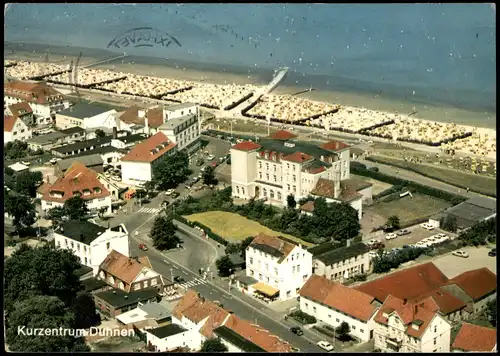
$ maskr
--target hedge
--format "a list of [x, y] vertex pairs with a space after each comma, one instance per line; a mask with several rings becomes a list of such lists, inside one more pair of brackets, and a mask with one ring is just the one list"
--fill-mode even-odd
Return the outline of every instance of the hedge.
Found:
[[290, 316], [302, 324], [313, 324], [317, 322], [316, 318], [315, 317], [304, 312], [299, 310], [290, 313]]
[[212, 232], [210, 228], [198, 222], [192, 222], [179, 215], [174, 215], [174, 219], [179, 221], [191, 227], [193, 227], [197, 226], [203, 229], [208, 237], [221, 244], [225, 246], [229, 243], [222, 237]]
[[352, 165], [350, 171], [353, 174], [367, 177], [394, 185], [404, 186], [408, 189], [413, 191], [413, 190], [422, 194], [430, 196], [449, 202], [453, 205], [456, 205], [467, 200], [467, 199], [461, 196], [438, 189], [434, 188], [411, 181], [406, 180], [379, 172], [375, 172], [367, 169], [363, 169]]
[[316, 325], [312, 327], [312, 328], [325, 335], [332, 338], [336, 336], [335, 332], [330, 330], [325, 327], [317, 326]]

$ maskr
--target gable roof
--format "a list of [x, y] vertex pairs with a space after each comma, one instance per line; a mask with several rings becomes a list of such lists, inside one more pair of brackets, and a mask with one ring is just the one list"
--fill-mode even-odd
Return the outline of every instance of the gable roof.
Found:
[[104, 162], [102, 158], [102, 155], [98, 154], [87, 154], [87, 155], [76, 157], [72, 157], [58, 161], [56, 164], [62, 172], [63, 171], [64, 171], [71, 166], [74, 162], [78, 162], [87, 167], [91, 166], [102, 165]]
[[455, 277], [449, 281], [449, 284], [456, 284], [468, 295], [475, 301], [484, 297], [496, 291], [496, 275], [487, 268], [485, 267], [482, 268], [465, 272]]
[[176, 144], [171, 142], [162, 132], [159, 132], [154, 135], [150, 137], [146, 140], [138, 144], [132, 148], [132, 150], [121, 159], [122, 161], [143, 162], [151, 162], [165, 154], [176, 146]]
[[17, 118], [19, 117], [13, 116], [4, 115], [4, 132], [12, 132], [14, 128], [17, 121], [21, 119]]
[[149, 268], [151, 267], [138, 261], [133, 258], [128, 257], [120, 253], [113, 249], [104, 260], [101, 264], [99, 268], [103, 271], [115, 277], [130, 285], [143, 270], [145, 268]]
[[19, 81], [14, 81], [10, 82], [4, 83], [4, 95], [7, 95], [21, 99], [23, 101], [31, 103], [35, 103], [43, 105], [49, 104], [56, 101], [60, 101], [64, 99], [63, 95], [52, 87], [44, 83], [34, 83]]
[[396, 297], [401, 298], [409, 298], [416, 297], [435, 289], [448, 282], [448, 278], [431, 262], [423, 264], [392, 273], [388, 275], [360, 285], [354, 288], [358, 290], [373, 296], [379, 301], [382, 302], [391, 294]]
[[368, 321], [372, 316], [376, 310], [376, 306], [373, 302], [375, 298], [367, 294], [345, 286], [339, 283], [331, 281], [324, 277], [313, 274], [299, 291], [299, 295], [319, 303], [326, 305], [357, 319], [364, 321]]
[[27, 114], [31, 114], [34, 112], [28, 102], [19, 102], [9, 106], [9, 110], [11, 111], [12, 115], [17, 117], [22, 116]]
[[[104, 185], [99, 180], [96, 172], [86, 167], [76, 160], [66, 171], [63, 177], [57, 179], [55, 183], [51, 185], [47, 192], [43, 196], [42, 200], [50, 201], [63, 202], [74, 196], [74, 192], [80, 192], [82, 200], [101, 198], [109, 196], [110, 194]], [[50, 196], [50, 192], [59, 192], [63, 194], [62, 198]], [[83, 190], [90, 190], [90, 195], [83, 195]], [[100, 189], [99, 191], [95, 191], [96, 188]]]
[[258, 144], [253, 142], [248, 141], [244, 141], [242, 142], [237, 144], [231, 147], [231, 149], [234, 149], [244, 151], [249, 151], [256, 150], [261, 148], [261, 145]]
[[497, 334], [496, 329], [471, 324], [463, 322], [459, 331], [452, 345], [452, 349], [456, 349], [473, 352], [492, 352], [497, 344]]
[[333, 141], [330, 141], [321, 145], [321, 148], [332, 151], [340, 151], [348, 148], [351, 147], [343, 142], [335, 140], [331, 140]]
[[[134, 104], [122, 113], [119, 119], [126, 123], [131, 124], [137, 124], [145, 127], [147, 117], [148, 122], [148, 126], [152, 127], [157, 128], [163, 124], [163, 108], [159, 107], [147, 109], [148, 108], [142, 108], [135, 104]], [[139, 111], [144, 111], [144, 117], [139, 117]]]
[[285, 130], [278, 130], [280, 131], [276, 131], [269, 135], [268, 138], [278, 140], [287, 140], [292, 139], [297, 137], [297, 135]]
[[423, 294], [412, 300], [415, 302], [417, 302], [422, 305], [427, 309], [435, 311], [439, 311], [445, 315], [447, 315], [461, 309], [466, 308], [466, 303], [450, 293], [444, 289], [440, 287], [429, 292]]
[[281, 263], [291, 252], [297, 245], [293, 243], [288, 240], [285, 240], [279, 237], [266, 235], [266, 234], [261, 233], [254, 238], [249, 246], [264, 252], [273, 256], [279, 258], [278, 263]]
[[331, 198], [335, 199], [335, 182], [332, 180], [321, 178], [319, 178], [316, 184], [316, 185], [311, 192], [312, 195], [314, 195]]

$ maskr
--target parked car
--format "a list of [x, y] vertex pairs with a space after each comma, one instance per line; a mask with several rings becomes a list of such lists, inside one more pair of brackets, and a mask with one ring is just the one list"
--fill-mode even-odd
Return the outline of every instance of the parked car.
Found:
[[372, 239], [370, 240], [366, 243], [370, 246], [377, 243], [380, 243], [380, 241], [375, 239]]
[[489, 251], [488, 256], [493, 257], [497, 256], [496, 255], [496, 248], [493, 248], [493, 249]]
[[397, 233], [398, 236], [401, 236], [406, 235], [411, 233], [412, 232], [407, 229], [403, 229], [398, 232]]
[[369, 170], [375, 172], [379, 172], [379, 168], [377, 167], [370, 167]]
[[372, 250], [376, 250], [385, 248], [385, 244], [381, 243], [382, 242], [378, 242], [370, 246], [371, 251]]
[[203, 173], [199, 173], [197, 177], [201, 179], [202, 177], [203, 179]]
[[179, 276], [175, 276], [174, 278], [174, 282], [179, 283], [181, 283], [185, 281], [183, 277]]
[[165, 193], [165, 195], [170, 196], [174, 191], [174, 189], [168, 189]]
[[139, 244], [138, 248], [139, 246], [139, 250], [140, 249], [144, 251], [147, 251], [148, 249], [146, 245], [144, 244]]
[[21, 164], [24, 164], [25, 166], [29, 166], [32, 164], [30, 162], [26, 161], [21, 161]]
[[468, 258], [469, 256], [470, 255], [466, 252], [462, 250], [458, 250], [460, 251], [454, 251], [453, 254], [455, 256], [464, 258]]
[[334, 350], [334, 347], [329, 343], [325, 341], [321, 341], [317, 343], [318, 346], [324, 350], [329, 352]]
[[290, 331], [293, 333], [299, 336], [303, 335], [303, 332], [301, 328], [299, 327], [292, 327], [291, 326]]
[[215, 157], [215, 155], [211, 154], [207, 156], [208, 161], [209, 160], [213, 160]]
[[196, 166], [201, 166], [205, 163], [204, 162], [203, 158], [198, 158], [196, 162]]
[[385, 236], [386, 241], [387, 240], [390, 240], [395, 239], [399, 236], [398, 235], [394, 233], [391, 233]]
[[180, 193], [179, 193], [175, 191], [170, 195], [170, 196], [175, 199], [176, 198], [180, 196]]
[[427, 223], [422, 223], [420, 226], [430, 231], [434, 229], [435, 228]]
[[171, 203], [167, 200], [164, 200], [161, 205], [163, 206], [161, 207], [169, 207], [167, 206]]
[[207, 166], [205, 166], [201, 168], [201, 172], [204, 172], [206, 170]]
[[223, 156], [219, 158], [218, 161], [219, 163], [223, 163], [227, 158], [226, 156]]
[[57, 159], [56, 158], [52, 158], [51, 160], [50, 158], [50, 163], [55, 164], [57, 163]]

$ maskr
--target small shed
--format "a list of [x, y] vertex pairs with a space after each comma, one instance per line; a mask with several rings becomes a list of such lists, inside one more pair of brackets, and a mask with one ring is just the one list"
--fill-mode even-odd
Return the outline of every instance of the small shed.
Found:
[[9, 166], [9, 168], [13, 170], [14, 172], [19, 173], [30, 170], [29, 169], [29, 167], [25, 165], [18, 162]]

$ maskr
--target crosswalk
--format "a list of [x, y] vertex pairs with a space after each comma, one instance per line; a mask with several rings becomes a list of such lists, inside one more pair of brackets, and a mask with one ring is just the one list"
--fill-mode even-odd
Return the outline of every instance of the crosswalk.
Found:
[[152, 208], [143, 207], [137, 212], [143, 213], [152, 214], [156, 214], [161, 210], [157, 208]]
[[186, 289], [191, 288], [195, 286], [208, 283], [208, 281], [203, 279], [198, 279], [198, 278], [191, 281], [187, 281], [179, 284], [179, 286]]

